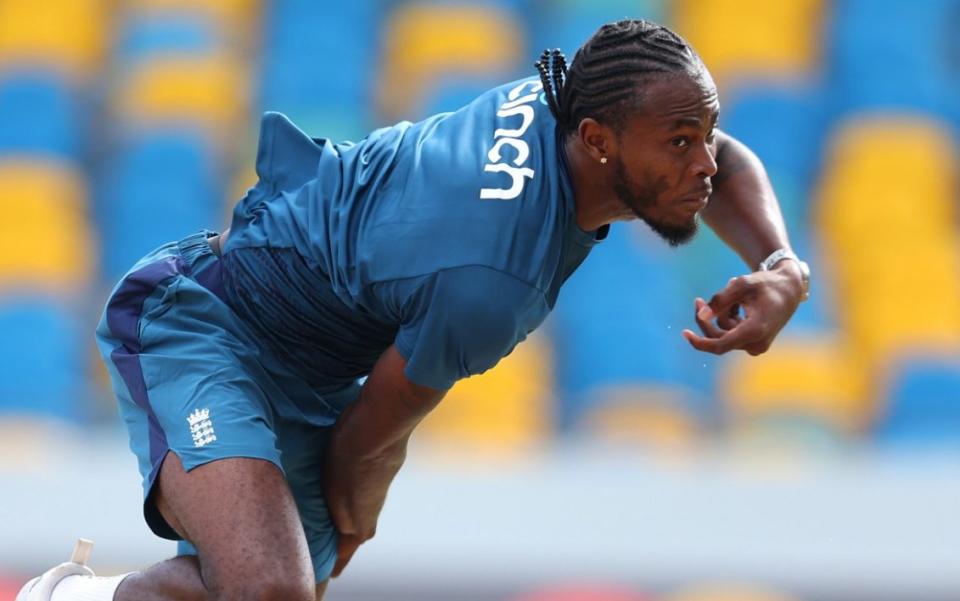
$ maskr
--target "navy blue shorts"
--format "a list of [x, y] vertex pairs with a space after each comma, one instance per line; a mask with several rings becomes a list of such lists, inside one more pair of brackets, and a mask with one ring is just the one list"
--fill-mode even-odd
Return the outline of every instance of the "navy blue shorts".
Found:
[[[236, 457], [258, 458], [271, 461], [283, 471], [297, 504], [312, 557], [317, 583], [328, 579], [336, 559], [337, 534], [321, 491], [324, 457], [330, 427], [309, 422], [295, 407], [316, 395], [306, 384], [275, 363], [224, 301], [220, 273], [221, 264], [206, 240], [213, 232], [201, 232], [155, 250], [135, 265], [114, 289], [97, 328], [97, 344], [106, 363], [143, 480], [144, 516], [153, 533], [172, 540], [181, 539], [157, 511], [150, 494], [165, 455], [171, 451], [177, 454], [187, 471], [213, 460]], [[357, 397], [359, 384], [327, 398], [341, 407]], [[187, 541], [179, 542], [178, 554], [197, 554], [196, 549]]]

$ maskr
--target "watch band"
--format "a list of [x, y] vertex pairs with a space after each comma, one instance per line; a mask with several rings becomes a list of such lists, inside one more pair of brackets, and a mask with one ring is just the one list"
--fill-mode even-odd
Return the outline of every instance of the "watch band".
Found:
[[808, 264], [800, 259], [795, 253], [785, 248], [782, 248], [775, 251], [762, 261], [758, 267], [758, 271], [770, 271], [776, 264], [785, 259], [794, 260], [800, 268], [804, 290], [803, 295], [801, 300], [804, 301], [808, 299], [810, 294], [810, 272]]

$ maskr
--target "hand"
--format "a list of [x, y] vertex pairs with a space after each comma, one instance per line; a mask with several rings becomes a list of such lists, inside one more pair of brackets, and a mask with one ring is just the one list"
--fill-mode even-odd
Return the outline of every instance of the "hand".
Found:
[[349, 535], [339, 534], [337, 548], [337, 559], [332, 574], [333, 579], [339, 577], [342, 572], [364, 540], [360, 537]]
[[[382, 461], [365, 461], [357, 462], [343, 459], [331, 461], [329, 453], [324, 484], [324, 494], [331, 520], [338, 532], [337, 551], [337, 558], [332, 575], [335, 579], [340, 575], [360, 546], [375, 536], [378, 518], [383, 506], [389, 484], [389, 479], [384, 480], [382, 471], [385, 467]], [[391, 466], [386, 466], [386, 470], [396, 472]]]
[[803, 286], [799, 268], [794, 261], [787, 260], [779, 263], [773, 270], [748, 274], [731, 279], [726, 287], [711, 298], [709, 304], [698, 297], [695, 301], [695, 320], [705, 336], [700, 336], [687, 328], [681, 333], [693, 347], [701, 351], [720, 354], [739, 348], [754, 356], [767, 352], [776, 336], [794, 313], [802, 298]]

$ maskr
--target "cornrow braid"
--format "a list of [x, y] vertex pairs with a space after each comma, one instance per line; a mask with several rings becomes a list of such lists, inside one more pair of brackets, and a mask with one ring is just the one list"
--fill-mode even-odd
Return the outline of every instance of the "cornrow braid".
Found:
[[560, 95], [566, 76], [567, 70], [566, 59], [562, 52], [558, 49], [549, 50], [545, 49], [542, 53], [540, 59], [534, 64], [538, 71], [540, 76], [548, 106], [559, 123], [562, 119], [560, 108]]
[[548, 105], [564, 133], [575, 132], [583, 118], [591, 117], [618, 129], [623, 126], [630, 109], [637, 104], [638, 88], [646, 77], [686, 72], [693, 74], [703, 68], [699, 57], [685, 41], [666, 27], [645, 20], [629, 19], [604, 25], [578, 50], [568, 70], [564, 55], [557, 49], [544, 51], [535, 65], [540, 75]]

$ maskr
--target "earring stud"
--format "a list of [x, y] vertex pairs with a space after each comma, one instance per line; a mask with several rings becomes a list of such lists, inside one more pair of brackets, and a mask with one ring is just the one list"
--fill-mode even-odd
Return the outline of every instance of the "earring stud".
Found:
[[606, 158], [605, 156], [600, 158], [600, 163], [602, 164], [606, 164], [608, 161], [607, 156]]

